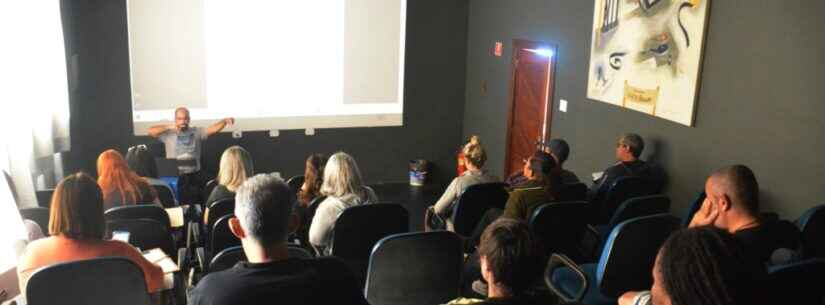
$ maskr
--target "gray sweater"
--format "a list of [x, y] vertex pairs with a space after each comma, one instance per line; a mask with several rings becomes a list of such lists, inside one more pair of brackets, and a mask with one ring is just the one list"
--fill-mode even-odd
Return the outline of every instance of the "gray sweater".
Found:
[[366, 194], [366, 198], [360, 198], [354, 194], [350, 194], [340, 197], [329, 196], [323, 201], [319, 205], [312, 221], [309, 232], [309, 240], [312, 245], [319, 249], [319, 253], [323, 255], [331, 255], [332, 251], [332, 240], [334, 232], [335, 223], [338, 217], [348, 208], [356, 206], [377, 203], [378, 199], [374, 191], [370, 188], [365, 186]]

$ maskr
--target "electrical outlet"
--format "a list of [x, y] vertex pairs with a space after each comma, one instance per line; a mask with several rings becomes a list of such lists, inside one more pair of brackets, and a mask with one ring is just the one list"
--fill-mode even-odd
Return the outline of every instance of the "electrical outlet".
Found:
[[310, 136], [315, 135], [315, 129], [313, 128], [309, 128], [305, 129], [305, 135], [306, 135]]
[[242, 136], [242, 131], [233, 131], [232, 133], [232, 137], [235, 139], [240, 139]]
[[279, 130], [270, 130], [269, 132], [269, 136], [272, 137], [278, 137], [279, 135]]

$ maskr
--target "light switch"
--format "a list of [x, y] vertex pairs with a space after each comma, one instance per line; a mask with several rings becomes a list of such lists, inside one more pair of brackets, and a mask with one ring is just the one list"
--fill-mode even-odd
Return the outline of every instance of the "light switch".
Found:
[[568, 101], [564, 99], [561, 99], [559, 103], [559, 110], [562, 112], [567, 112], [568, 105]]

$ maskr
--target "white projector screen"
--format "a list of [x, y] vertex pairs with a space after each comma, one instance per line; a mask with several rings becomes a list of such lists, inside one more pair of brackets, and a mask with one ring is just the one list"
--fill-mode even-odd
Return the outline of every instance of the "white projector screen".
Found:
[[406, 0], [312, 0], [290, 1], [244, 0], [129, 0], [127, 6], [130, 58], [133, 118], [135, 135], [145, 135], [151, 125], [173, 122], [175, 107], [184, 106], [190, 109], [193, 125], [205, 126], [225, 117], [236, 117], [236, 125], [226, 130], [277, 130], [315, 128], [400, 126], [402, 122], [404, 87], [404, 65]]

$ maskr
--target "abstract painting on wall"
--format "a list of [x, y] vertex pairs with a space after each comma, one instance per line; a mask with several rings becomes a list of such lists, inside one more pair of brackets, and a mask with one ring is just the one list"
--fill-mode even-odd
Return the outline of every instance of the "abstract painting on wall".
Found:
[[649, 114], [692, 127], [698, 91], [709, 4], [709, 0], [595, 0], [595, 6], [590, 67], [588, 82], [588, 98]]

